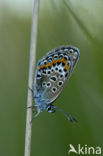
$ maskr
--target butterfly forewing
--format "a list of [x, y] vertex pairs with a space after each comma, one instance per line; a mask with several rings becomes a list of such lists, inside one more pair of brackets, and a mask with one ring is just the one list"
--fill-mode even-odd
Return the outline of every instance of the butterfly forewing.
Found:
[[74, 47], [70, 46], [63, 46], [58, 48], [57, 48], [49, 52], [43, 59], [39, 61], [36, 72], [35, 77], [34, 84], [35, 88], [34, 92], [34, 96], [38, 96], [40, 97], [39, 99], [41, 103], [42, 101], [48, 104], [52, 103], [59, 95], [64, 87], [72, 72], [78, 60], [80, 54], [78, 49]]

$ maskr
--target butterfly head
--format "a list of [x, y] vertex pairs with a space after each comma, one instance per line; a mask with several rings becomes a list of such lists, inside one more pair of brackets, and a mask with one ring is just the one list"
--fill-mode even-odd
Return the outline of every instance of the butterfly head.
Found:
[[55, 110], [53, 105], [51, 104], [49, 104], [46, 108], [47, 112], [52, 113], [53, 113], [57, 110]]

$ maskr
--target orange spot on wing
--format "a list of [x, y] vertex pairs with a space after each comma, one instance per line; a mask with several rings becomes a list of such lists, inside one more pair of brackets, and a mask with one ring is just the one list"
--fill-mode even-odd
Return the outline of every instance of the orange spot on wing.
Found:
[[53, 63], [56, 64], [58, 62], [62, 62], [63, 59], [61, 59], [57, 58], [57, 60], [53, 60]]
[[63, 62], [66, 64], [67, 62], [68, 61], [63, 58], [62, 61]]
[[57, 60], [53, 60], [52, 63], [56, 64], [57, 62]]
[[53, 59], [52, 57], [52, 62], [48, 62], [47, 60], [47, 67], [50, 66], [51, 67], [53, 63]]
[[51, 62], [47, 62], [47, 67], [50, 66], [51, 67], [53, 63]]
[[69, 68], [68, 64], [66, 64], [65, 67], [66, 70], [69, 70], [70, 66]]
[[63, 59], [59, 59], [58, 57], [57, 61], [60, 62], [62, 62]]
[[45, 68], [48, 66], [44, 64], [41, 66], [40, 65], [40, 69]]

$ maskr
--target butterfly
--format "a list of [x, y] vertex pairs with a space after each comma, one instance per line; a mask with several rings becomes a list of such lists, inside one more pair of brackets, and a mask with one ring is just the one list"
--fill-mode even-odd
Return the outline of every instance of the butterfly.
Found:
[[61, 93], [68, 80], [69, 79], [72, 72], [75, 67], [80, 55], [78, 48], [72, 46], [68, 46], [68, 45], [66, 46], [61, 46], [52, 50], [45, 55], [42, 59], [38, 61], [38, 63], [35, 74], [34, 79], [34, 86], [33, 91], [35, 102], [36, 104], [31, 107], [33, 108], [37, 107], [37, 113], [33, 118], [33, 119], [37, 117], [44, 109], [48, 112], [52, 113], [58, 110], [62, 112], [68, 120], [69, 120], [72, 122], [77, 120], [74, 118], [69, 114], [57, 106], [54, 106], [53, 103], [58, 97]]

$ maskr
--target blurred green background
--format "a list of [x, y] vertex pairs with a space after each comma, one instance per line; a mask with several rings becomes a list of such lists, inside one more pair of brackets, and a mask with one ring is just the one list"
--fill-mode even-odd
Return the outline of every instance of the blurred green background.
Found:
[[[68, 156], [69, 144], [73, 144], [76, 149], [78, 144], [92, 146], [96, 147], [97, 146], [103, 147], [103, 96], [103, 64], [102, 66], [103, 58], [103, 1], [99, 0], [69, 0], [40, 0], [39, 19], [38, 40], [37, 49], [37, 60], [39, 59], [52, 49], [61, 45], [72, 45], [78, 47], [80, 50], [80, 58], [76, 67], [68, 83], [60, 96], [54, 104], [65, 110], [78, 120], [78, 124], [72, 124], [59, 112], [52, 114], [45, 112], [41, 113], [33, 122], [32, 131], [32, 143], [31, 156]], [[32, 3], [27, 0], [22, 2], [18, 1], [4, 1], [5, 3], [1, 0], [0, 4], [0, 156], [23, 156], [24, 152], [25, 130], [26, 107], [28, 79], [29, 51], [30, 43], [31, 20]], [[76, 155], [71, 152], [71, 156]]]

